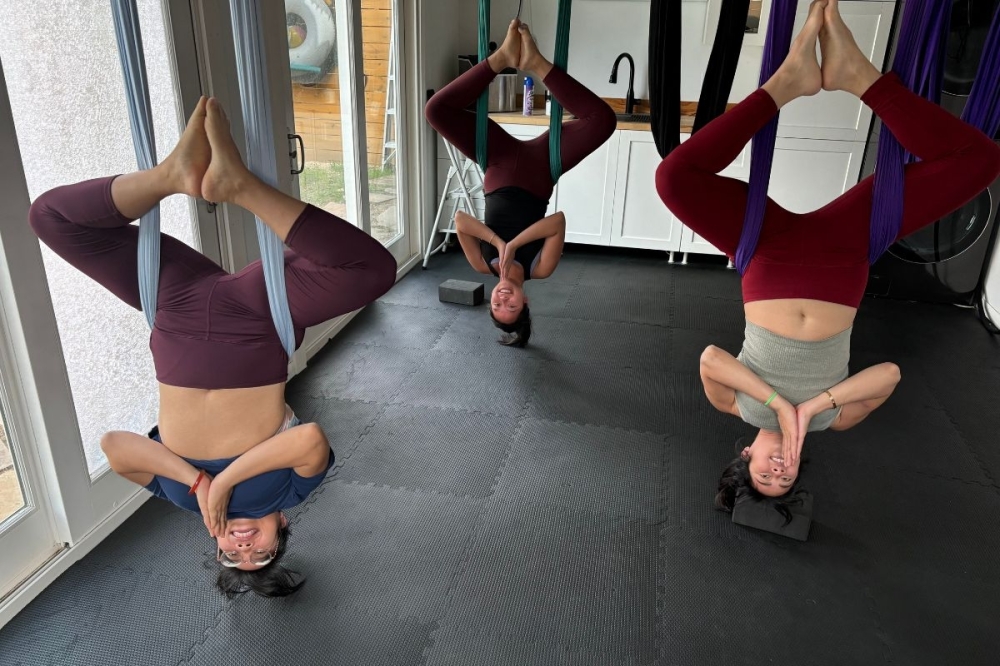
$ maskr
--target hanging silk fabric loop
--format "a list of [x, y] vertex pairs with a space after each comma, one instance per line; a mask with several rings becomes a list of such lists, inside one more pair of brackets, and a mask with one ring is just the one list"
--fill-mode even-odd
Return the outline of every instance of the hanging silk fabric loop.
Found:
[[719, 22], [698, 103], [692, 134], [697, 132], [710, 122], [724, 113], [731, 93], [746, 31], [746, 26], [751, 0], [727, 0], [721, 5]]
[[[557, 183], [562, 174], [561, 138], [563, 107], [553, 95], [552, 100], [549, 133], [549, 150], [550, 170], [553, 183]], [[568, 66], [568, 54], [572, 4], [571, 0], [559, 0], [558, 9], [557, 31], [553, 64], [566, 72]]]
[[[123, 74], [131, 131], [138, 167], [141, 171], [156, 167], [156, 150], [148, 83], [136, 0], [112, 0], [111, 4], [116, 41]], [[143, 312], [148, 324], [152, 329], [155, 320], [160, 264], [160, 207], [157, 203], [150, 211], [142, 216], [139, 226], [138, 253], [137, 262], [140, 299]]]
[[[489, 107], [489, 88], [487, 88], [477, 100], [476, 109], [476, 160], [481, 170], [485, 173], [487, 166], [488, 117]], [[479, 0], [478, 47], [479, 62], [483, 62], [489, 55], [490, 5], [490, 0]]]
[[[939, 102], [941, 94], [946, 37], [950, 21], [951, 3], [947, 0], [909, 0], [904, 11], [895, 58], [892, 69], [910, 90], [934, 102]], [[903, 148], [889, 130], [883, 126], [879, 142], [873, 188], [873, 197], [870, 224], [869, 262], [874, 263], [895, 241], [902, 226], [904, 194], [905, 164], [914, 159]]]
[[650, 33], [648, 49], [651, 126], [654, 142], [662, 159], [680, 144], [680, 121], [681, 117], [680, 102], [681, 66], [681, 0], [652, 0], [650, 6]]
[[[741, 235], [734, 262], [739, 274], [744, 275], [754, 255], [762, 228], [767, 201], [767, 194], [773, 161], [779, 115], [775, 114], [771, 121], [755, 134], [752, 140], [750, 173], [747, 206]], [[777, 71], [790, 49], [793, 25], [797, 7], [797, 0], [773, 0], [766, 36], [759, 85], [763, 85]]]
[[[236, 52], [237, 69], [247, 144], [246, 159], [249, 170], [270, 186], [277, 186], [277, 168], [274, 151], [270, 147], [270, 135], [272, 124], [268, 84], [266, 76], [261, 0], [230, 0]], [[279, 337], [289, 357], [295, 352], [295, 335], [286, 292], [284, 266], [284, 247], [282, 242], [258, 216], [256, 226], [270, 311]]]
[[998, 3], [984, 47], [979, 68], [962, 117], [968, 123], [979, 129], [992, 138], [997, 139], [1000, 131], [1000, 3]]

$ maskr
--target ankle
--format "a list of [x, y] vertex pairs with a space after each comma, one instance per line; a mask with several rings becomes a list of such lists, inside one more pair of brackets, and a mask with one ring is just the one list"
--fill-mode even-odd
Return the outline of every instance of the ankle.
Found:
[[783, 72], [779, 70], [766, 82], [760, 87], [768, 93], [775, 103], [776, 107], [780, 109], [795, 99], [799, 96], [794, 80], [786, 76]]
[[553, 68], [553, 64], [540, 55], [538, 55], [527, 63], [526, 69], [536, 81], [544, 81]]
[[882, 75], [866, 58], [863, 66], [859, 66], [858, 70], [851, 78], [849, 83], [844, 89], [860, 99], [867, 91]]
[[512, 65], [508, 60], [507, 55], [500, 48], [487, 58], [489, 64], [494, 73], [498, 74], [509, 67], [516, 66], [516, 63]]

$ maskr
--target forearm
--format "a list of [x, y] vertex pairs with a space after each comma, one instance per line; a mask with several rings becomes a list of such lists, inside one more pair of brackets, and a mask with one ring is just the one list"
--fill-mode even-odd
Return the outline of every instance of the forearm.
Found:
[[114, 471], [123, 476], [130, 474], [151, 474], [170, 479], [182, 484], [190, 486], [194, 484], [200, 471], [160, 443], [141, 435], [123, 432], [107, 433], [102, 441], [102, 446]]
[[[841, 406], [854, 403], [885, 399], [892, 393], [900, 380], [900, 372], [898, 366], [892, 363], [885, 363], [867, 368], [828, 389], [829, 395], [825, 392], [816, 397], [816, 401], [824, 402], [827, 409], [834, 409], [834, 400], [837, 406]], [[833, 401], [829, 400], [832, 395]]]
[[509, 243], [517, 247], [522, 247], [536, 240], [557, 236], [565, 236], [565, 216], [561, 211], [538, 221], [523, 231]]
[[224, 470], [217, 475], [213, 483], [219, 483], [232, 487], [248, 479], [270, 471], [281, 469], [298, 469], [310, 463], [323, 448], [330, 449], [322, 432], [316, 424], [303, 424], [281, 432], [255, 446], [240, 456]]
[[460, 211], [455, 215], [456, 231], [460, 234], [464, 234], [491, 244], [498, 238], [497, 234], [491, 229], [474, 217], [464, 212]]
[[[701, 373], [703, 378], [734, 390], [748, 395], [762, 403], [766, 403], [776, 391], [748, 368], [727, 352], [719, 348], [712, 346], [704, 351], [701, 358]], [[774, 405], [775, 401], [770, 404]]]

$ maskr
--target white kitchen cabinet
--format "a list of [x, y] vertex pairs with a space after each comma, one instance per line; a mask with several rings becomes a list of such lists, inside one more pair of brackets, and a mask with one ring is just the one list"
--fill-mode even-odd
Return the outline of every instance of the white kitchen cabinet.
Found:
[[661, 250], [672, 252], [680, 249], [680, 224], [661, 201], [655, 187], [655, 172], [661, 161], [651, 132], [637, 131], [618, 131], [621, 137], [617, 153], [616, 185], [613, 200], [613, 231], [609, 239], [612, 246]]
[[[782, 109], [778, 129], [778, 137], [824, 139], [846, 141], [866, 141], [873, 112], [856, 97], [845, 92], [822, 91], [814, 96], [797, 99]], [[857, 43], [866, 56], [881, 70], [888, 46], [895, 2], [867, 2], [851, 1], [840, 3], [840, 10]], [[800, 0], [793, 34], [797, 34], [801, 29], [808, 14], [808, 0]]]
[[612, 210], [616, 189], [616, 169], [622, 132], [616, 131], [607, 142], [561, 177], [558, 184], [558, 194], [557, 209], [566, 215], [566, 242], [607, 246], [611, 244], [612, 230]]
[[[865, 143], [809, 139], [777, 138], [768, 195], [777, 203], [791, 212], [806, 213], [823, 207], [858, 182]], [[724, 254], [685, 226], [682, 234], [680, 251], [687, 253]], [[748, 148], [742, 158], [721, 174], [748, 181], [750, 161]]]
[[811, 212], [825, 206], [858, 182], [865, 143], [806, 139], [778, 138], [768, 193], [770, 197], [783, 207], [795, 213]]

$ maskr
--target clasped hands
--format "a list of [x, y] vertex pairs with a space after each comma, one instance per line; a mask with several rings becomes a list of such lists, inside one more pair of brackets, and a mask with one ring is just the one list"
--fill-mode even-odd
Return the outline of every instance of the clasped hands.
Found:
[[782, 456], [786, 465], [793, 465], [798, 464], [805, 437], [810, 423], [813, 418], [822, 412], [832, 408], [830, 401], [822, 393], [795, 406], [780, 395], [772, 402], [771, 407], [777, 414], [782, 434]]
[[504, 241], [494, 234], [494, 238], [491, 244], [497, 249], [499, 257], [499, 273], [500, 279], [507, 279], [510, 268], [513, 264], [515, 252], [519, 247], [515, 239], [509, 242]]
[[224, 534], [226, 530], [228, 506], [232, 492], [232, 485], [227, 482], [223, 471], [219, 476], [214, 478], [206, 472], [196, 490], [196, 495], [199, 508], [202, 515], [204, 524], [213, 538]]

